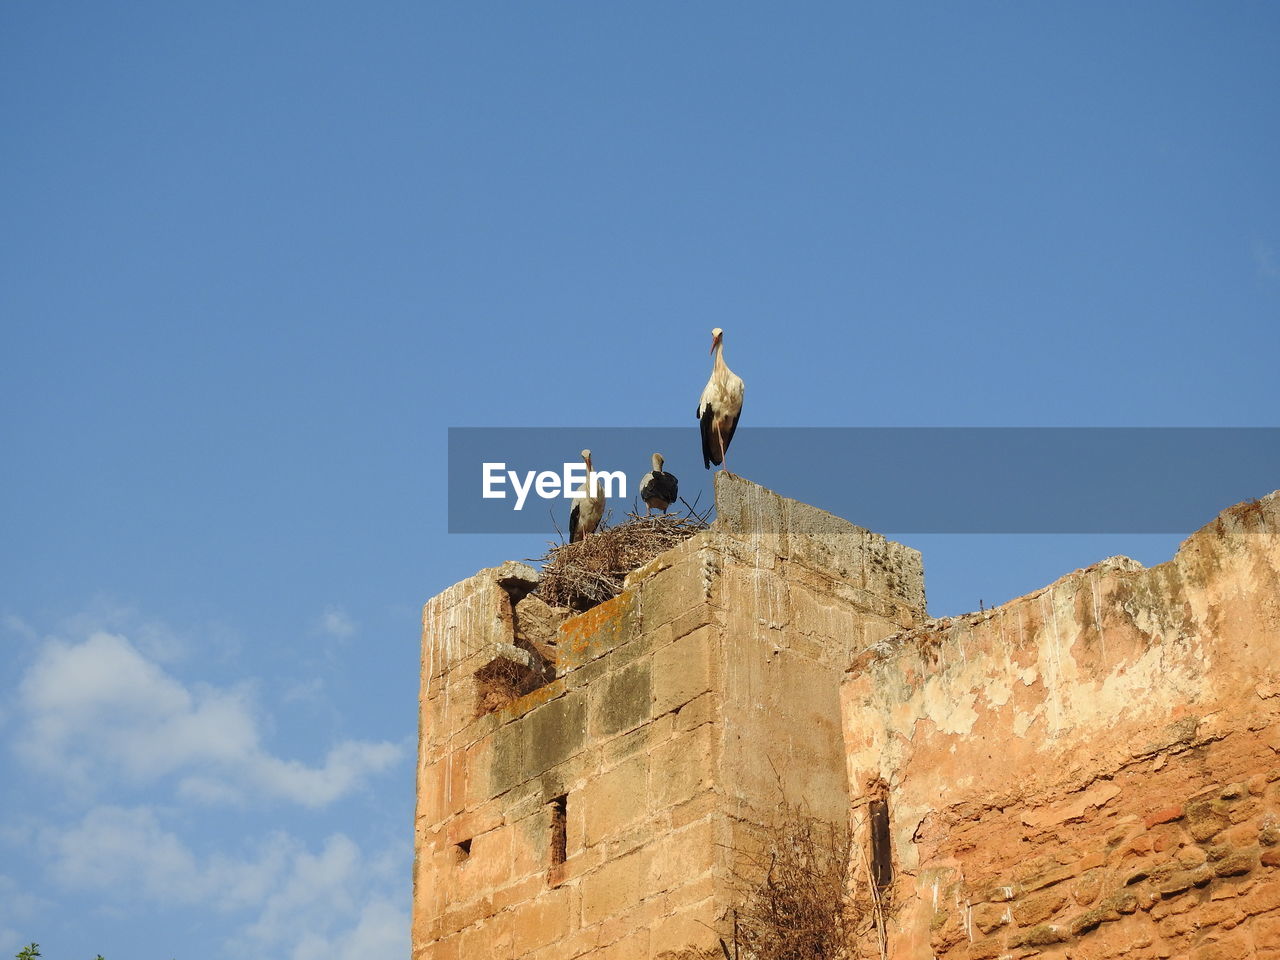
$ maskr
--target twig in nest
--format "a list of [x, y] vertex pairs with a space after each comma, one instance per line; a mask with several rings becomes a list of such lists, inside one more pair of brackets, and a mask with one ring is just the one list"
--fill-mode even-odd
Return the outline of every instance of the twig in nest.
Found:
[[551, 544], [547, 553], [536, 561], [542, 563], [542, 575], [535, 593], [548, 604], [585, 609], [620, 594], [626, 576], [655, 557], [708, 527], [707, 515], [689, 514], [672, 513], [642, 517], [633, 512], [618, 526], [604, 528], [576, 543]]

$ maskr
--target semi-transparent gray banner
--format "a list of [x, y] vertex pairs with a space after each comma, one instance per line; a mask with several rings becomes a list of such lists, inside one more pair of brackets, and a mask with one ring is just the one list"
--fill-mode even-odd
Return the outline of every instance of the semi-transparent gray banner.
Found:
[[[735, 474], [874, 530], [893, 533], [1189, 533], [1211, 520], [1223, 508], [1280, 488], [1280, 428], [743, 428], [733, 437], [727, 464]], [[644, 513], [638, 490], [655, 451], [665, 455], [665, 471], [678, 476], [681, 498], [703, 509], [711, 503], [711, 473], [704, 469], [696, 422], [687, 428], [588, 427], [580, 428], [450, 428], [448, 525], [451, 533], [538, 533], [553, 538], [565, 530], [573, 500], [565, 492], [580, 488], [584, 470], [579, 452], [589, 448], [615, 524], [634, 508]]]

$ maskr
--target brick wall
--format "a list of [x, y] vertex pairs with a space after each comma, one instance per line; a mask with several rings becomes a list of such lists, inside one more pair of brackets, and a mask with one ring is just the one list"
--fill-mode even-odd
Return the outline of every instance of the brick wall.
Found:
[[887, 785], [895, 872], [887, 948], [896, 960], [1012, 957], [1231, 960], [1280, 954], [1280, 494], [1230, 509], [1185, 542], [1173, 561], [1148, 570], [1116, 557], [995, 609], [902, 632], [871, 647], [855, 660], [841, 691], [854, 815], [867, 845], [865, 803]]

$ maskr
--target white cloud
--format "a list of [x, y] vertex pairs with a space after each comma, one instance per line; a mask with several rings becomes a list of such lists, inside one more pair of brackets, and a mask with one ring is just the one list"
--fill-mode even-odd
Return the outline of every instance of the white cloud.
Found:
[[402, 755], [402, 748], [390, 743], [345, 740], [330, 749], [322, 767], [309, 767], [297, 761], [286, 761], [264, 755], [254, 757], [253, 770], [256, 780], [272, 793], [307, 806], [324, 806], [344, 795], [371, 773], [382, 771], [393, 765]]
[[305, 934], [292, 951], [292, 960], [314, 960], [317, 956], [336, 960], [367, 960], [372, 957], [389, 957], [406, 956], [409, 951], [409, 916], [406, 908], [388, 897], [371, 900], [363, 907], [354, 926], [329, 938], [313, 933]]
[[[244, 951], [253, 954], [271, 953], [285, 947], [294, 960], [324, 957], [336, 960], [406, 955], [409, 947], [407, 897], [394, 897], [390, 891], [402, 889], [407, 871], [393, 869], [401, 865], [395, 856], [366, 861], [357, 846], [342, 834], [330, 836], [319, 854], [303, 853], [294, 859], [289, 876], [267, 900], [257, 922], [246, 930], [246, 937], [260, 948]], [[346, 918], [343, 925], [335, 925], [330, 919], [335, 916]]]
[[338, 960], [408, 954], [409, 913], [395, 892], [406, 886], [408, 871], [400, 856], [367, 857], [353, 840], [340, 832], [327, 837], [315, 853], [293, 838], [277, 832], [260, 843], [253, 857], [237, 858], [218, 853], [201, 859], [175, 833], [165, 828], [156, 809], [103, 806], [90, 810], [81, 821], [62, 831], [47, 827], [40, 842], [52, 875], [64, 888], [91, 891], [121, 901], [135, 902], [139, 897], [164, 906], [211, 906], [223, 912], [248, 912], [247, 921], [228, 944], [232, 954], [291, 956], [296, 959], [323, 957]]
[[84, 787], [108, 776], [145, 784], [170, 775], [180, 776], [179, 795], [208, 802], [245, 801], [261, 796], [283, 799], [311, 807], [325, 806], [357, 788], [370, 775], [386, 770], [400, 758], [404, 749], [392, 743], [348, 740], [334, 744], [319, 767], [277, 757], [262, 748], [258, 723], [246, 687], [219, 688], [204, 684], [185, 685], [142, 653], [124, 636], [98, 631], [81, 644], [47, 641], [19, 685], [18, 706], [25, 723], [15, 738], [15, 750], [29, 765], [55, 776], [70, 777]]
[[150, 899], [192, 900], [204, 884], [196, 874], [195, 858], [176, 836], [163, 830], [150, 810], [105, 806], [92, 809], [81, 822], [63, 831], [48, 829], [42, 833], [41, 844], [48, 858], [50, 872], [64, 887], [112, 892], [128, 876], [139, 894]]
[[354, 635], [357, 631], [357, 625], [347, 613], [340, 607], [329, 607], [324, 611], [317, 624], [319, 631], [337, 639], [345, 639]]
[[318, 705], [322, 703], [326, 685], [323, 679], [315, 676], [306, 680], [300, 680], [290, 683], [281, 693], [281, 702]]
[[[175, 663], [187, 658], [198, 645], [194, 637], [179, 630], [162, 620], [142, 615], [135, 607], [107, 594], [96, 595], [85, 609], [68, 617], [61, 622], [59, 631], [62, 635], [87, 636], [99, 631], [127, 635], [134, 646], [150, 659], [162, 663]], [[200, 633], [207, 638], [210, 633], [219, 633], [219, 650], [223, 647], [225, 630], [212, 625], [203, 625]]]
[[126, 899], [141, 897], [162, 904], [210, 903], [223, 910], [243, 908], [262, 901], [296, 855], [298, 844], [283, 834], [273, 834], [260, 844], [256, 858], [249, 860], [215, 854], [202, 863], [178, 835], [164, 828], [152, 807], [126, 807], [106, 805], [93, 808], [78, 822], [65, 829], [44, 828], [38, 843], [46, 858], [50, 874], [63, 888], [92, 891]]

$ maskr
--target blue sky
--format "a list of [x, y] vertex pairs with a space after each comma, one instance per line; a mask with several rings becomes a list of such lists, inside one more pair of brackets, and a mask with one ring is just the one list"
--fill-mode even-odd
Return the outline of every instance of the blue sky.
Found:
[[[13, 2], [0, 6], [0, 440], [6, 453], [0, 527], [0, 957], [35, 939], [52, 960], [105, 954], [108, 960], [402, 956], [406, 955], [420, 603], [477, 568], [542, 552], [539, 537], [446, 534], [445, 453], [448, 426], [689, 426], [689, 449], [667, 457], [691, 491], [703, 482], [692, 411], [709, 369], [709, 328], [720, 325], [754, 425], [1276, 425], [1280, 290], [1280, 8], [1268, 3], [649, 4]], [[924, 551], [932, 612], [945, 615], [1004, 600], [1114, 552], [1156, 563], [1172, 554], [1178, 536], [907, 537]]]

